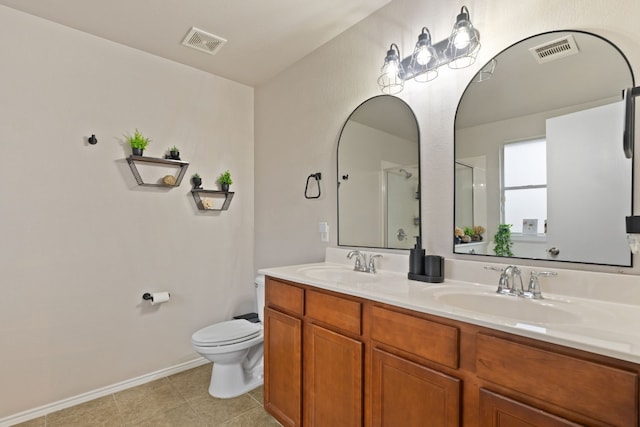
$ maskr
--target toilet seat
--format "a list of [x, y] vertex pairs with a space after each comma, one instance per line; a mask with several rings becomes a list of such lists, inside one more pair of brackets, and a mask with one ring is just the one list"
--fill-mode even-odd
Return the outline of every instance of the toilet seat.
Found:
[[252, 323], [243, 319], [236, 319], [218, 323], [213, 325], [208, 326], [197, 331], [192, 336], [192, 344], [202, 347], [211, 347], [226, 346], [239, 343], [250, 340], [258, 336], [262, 333], [262, 325], [257, 323]]

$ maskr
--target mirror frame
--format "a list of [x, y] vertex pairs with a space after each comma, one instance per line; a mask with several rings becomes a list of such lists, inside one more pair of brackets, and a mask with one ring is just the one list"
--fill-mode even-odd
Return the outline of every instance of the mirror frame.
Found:
[[[533, 38], [549, 34], [558, 33], [577, 33], [584, 34], [598, 38], [607, 44], [618, 52], [628, 68], [631, 79], [631, 88], [635, 87], [635, 76], [631, 65], [627, 57], [619, 47], [607, 38], [589, 31], [569, 29], [562, 29], [542, 32], [532, 35], [516, 41], [498, 52], [478, 69], [477, 73], [473, 75], [467, 84], [459, 99], [454, 118], [454, 146], [453, 165], [454, 193], [456, 186], [456, 174], [455, 169], [456, 161], [456, 122], [458, 115], [461, 102], [473, 82], [476, 78], [490, 63], [498, 58], [501, 54], [517, 45]], [[454, 239], [453, 238], [452, 253], [456, 255], [460, 255], [481, 256], [502, 259], [511, 259], [541, 261], [547, 261], [555, 263], [568, 263], [590, 265], [598, 265], [620, 267], [633, 267], [633, 257], [630, 250], [628, 264], [613, 264], [567, 260], [557, 260], [541, 258], [521, 257], [515, 256], [507, 257], [490, 254], [478, 254], [472, 253], [456, 252]], [[631, 212], [634, 212], [635, 200], [634, 201], [635, 159], [635, 152], [631, 158]], [[452, 236], [456, 221], [455, 216], [455, 192], [453, 198], [453, 210], [454, 214], [452, 230]], [[624, 141], [620, 141], [620, 150], [624, 150]], [[624, 215], [621, 215], [620, 221], [625, 222]], [[625, 120], [625, 126], [624, 131], [627, 132], [627, 125]], [[621, 88], [624, 98], [624, 92], [626, 88]]]
[[346, 126], [355, 113], [363, 106], [370, 101], [383, 98], [392, 98], [402, 103], [411, 114], [416, 127], [417, 147], [418, 185], [416, 193], [418, 202], [418, 215], [419, 219], [418, 232], [421, 242], [423, 238], [422, 224], [423, 226], [422, 213], [422, 179], [421, 150], [421, 136], [419, 123], [416, 114], [407, 102], [396, 96], [383, 94], [371, 97], [361, 102], [349, 115], [341, 127], [336, 146], [336, 211], [337, 217], [336, 221], [337, 227], [337, 235], [336, 233], [337, 246], [342, 247], [367, 248], [408, 251], [411, 248], [396, 248], [358, 245], [340, 244], [340, 187], [341, 182], [340, 171], [340, 144], [342, 141], [343, 133]]

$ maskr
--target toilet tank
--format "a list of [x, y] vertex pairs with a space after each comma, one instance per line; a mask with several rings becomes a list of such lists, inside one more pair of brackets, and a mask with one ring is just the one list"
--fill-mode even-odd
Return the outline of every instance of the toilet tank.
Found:
[[263, 322], [265, 301], [265, 275], [258, 275], [255, 279], [256, 297], [257, 307], [257, 311], [260, 322]]

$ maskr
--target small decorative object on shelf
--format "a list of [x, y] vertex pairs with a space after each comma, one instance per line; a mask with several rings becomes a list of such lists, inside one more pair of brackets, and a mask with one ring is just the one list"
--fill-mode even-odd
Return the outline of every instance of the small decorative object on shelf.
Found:
[[[195, 188], [191, 190], [192, 195], [198, 209], [201, 210], [220, 211], [227, 210], [234, 196], [234, 192], [200, 189]], [[216, 200], [219, 207], [214, 207], [214, 203]], [[220, 202], [222, 203], [220, 207]]]
[[197, 173], [196, 173], [192, 176], [192, 180], [193, 188], [196, 189], [201, 189], [202, 180], [199, 174]]
[[171, 175], [165, 175], [167, 176], [163, 177], [163, 183], [168, 186], [175, 186], [176, 182], [176, 180], [175, 176]]
[[[138, 185], [154, 187], [175, 187], [180, 186], [182, 180], [190, 163], [183, 161], [135, 155], [131, 155], [126, 159]], [[161, 172], [163, 169], [177, 171], [174, 175], [167, 175], [153, 174], [149, 167], [151, 166], [154, 170], [158, 167]], [[141, 171], [145, 173], [146, 181], [142, 176], [136, 165], [137, 163], [142, 165]]]
[[180, 152], [178, 147], [174, 145], [167, 151], [169, 151], [169, 155], [166, 155], [165, 158], [176, 160], [180, 160]]
[[132, 149], [132, 155], [142, 156], [144, 150], [151, 141], [149, 137], [144, 137], [136, 127], [134, 134], [126, 136], [127, 141], [130, 145]]
[[229, 191], [229, 187], [233, 182], [231, 175], [229, 170], [227, 170], [221, 174], [218, 178], [218, 182], [222, 191], [227, 192]]

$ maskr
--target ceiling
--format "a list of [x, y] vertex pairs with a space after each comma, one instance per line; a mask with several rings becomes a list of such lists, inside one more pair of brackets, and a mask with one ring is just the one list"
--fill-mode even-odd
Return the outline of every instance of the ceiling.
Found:
[[[0, 0], [0, 4], [119, 43], [251, 86], [263, 83], [347, 29], [385, 5], [391, 0], [187, 0]], [[214, 56], [182, 45], [182, 41], [192, 26], [227, 40]]]
[[[456, 128], [463, 128], [575, 106], [611, 102], [616, 98], [621, 101], [622, 90], [633, 85], [633, 78], [631, 70], [624, 56], [608, 42], [601, 38], [586, 33], [561, 31], [546, 33], [524, 40], [500, 53], [496, 58], [495, 72], [489, 80], [469, 84], [460, 102], [456, 118]], [[537, 63], [529, 49], [543, 45], [547, 45], [570, 34], [574, 37], [578, 50], [577, 54], [557, 58], [545, 63]]]

